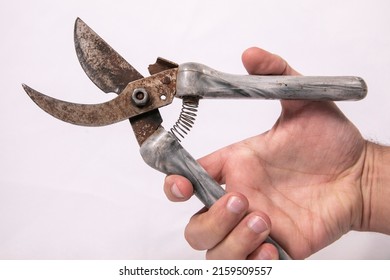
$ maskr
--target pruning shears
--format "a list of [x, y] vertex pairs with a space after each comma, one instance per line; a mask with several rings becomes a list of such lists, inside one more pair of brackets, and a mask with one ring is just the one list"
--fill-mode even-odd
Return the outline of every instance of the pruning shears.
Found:
[[[179, 139], [191, 129], [195, 119], [199, 100], [216, 98], [312, 100], [319, 101], [359, 100], [367, 95], [367, 87], [362, 78], [351, 76], [323, 77], [319, 76], [276, 76], [232, 75], [218, 71], [199, 63], [185, 63], [179, 65], [166, 59], [160, 58], [148, 68], [151, 76], [144, 77], [78, 17], [74, 30], [74, 39], [77, 56], [82, 68], [94, 84], [104, 92], [113, 92], [119, 95], [114, 100], [99, 104], [79, 104], [62, 101], [43, 94], [23, 84], [26, 92], [39, 107], [56, 118], [73, 124], [87, 126], [103, 126], [129, 119], [140, 148], [141, 156], [148, 165], [166, 174], [179, 174], [189, 179], [193, 185], [195, 195], [209, 208], [217, 200], [225, 194], [225, 190], [214, 180], [182, 146]], [[183, 106], [179, 118], [170, 131], [165, 130], [162, 125], [162, 118], [157, 108], [171, 104], [174, 97], [183, 99]], [[276, 245], [281, 259], [291, 259], [276, 241], [269, 237], [265, 241]]]

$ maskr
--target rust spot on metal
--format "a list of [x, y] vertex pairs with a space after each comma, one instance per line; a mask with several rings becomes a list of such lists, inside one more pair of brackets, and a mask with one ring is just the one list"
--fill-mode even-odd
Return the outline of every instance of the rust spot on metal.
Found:
[[153, 75], [158, 73], [169, 69], [178, 68], [179, 65], [174, 62], [171, 61], [160, 57], [158, 57], [155, 63], [150, 65], [149, 65], [148, 69], [150, 74]]
[[140, 146], [141, 146], [144, 141], [148, 138], [159, 128], [162, 122], [162, 119], [158, 109], [156, 109], [149, 112], [130, 118], [130, 121], [136, 138]]
[[114, 92], [118, 94], [126, 87], [129, 82], [143, 78], [144, 77], [121, 56], [96, 33], [87, 25], [82, 20], [78, 18], [75, 23], [74, 40], [76, 51], [78, 58], [82, 67], [90, 79], [104, 92]]

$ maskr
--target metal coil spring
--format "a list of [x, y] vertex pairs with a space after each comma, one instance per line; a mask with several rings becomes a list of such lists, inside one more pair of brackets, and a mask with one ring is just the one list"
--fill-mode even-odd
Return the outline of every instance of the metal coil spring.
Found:
[[199, 100], [198, 98], [192, 98], [187, 97], [183, 98], [182, 108], [178, 119], [171, 129], [171, 133], [175, 136], [178, 141], [180, 142], [180, 137], [184, 138], [187, 133], [188, 135], [188, 133], [194, 124], [197, 115]]

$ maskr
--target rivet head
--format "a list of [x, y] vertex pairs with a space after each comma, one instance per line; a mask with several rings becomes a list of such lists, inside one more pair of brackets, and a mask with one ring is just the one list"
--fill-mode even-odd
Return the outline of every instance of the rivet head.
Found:
[[163, 80], [162, 78], [162, 83], [166, 85], [170, 84], [171, 82], [171, 80], [169, 76], [164, 76]]

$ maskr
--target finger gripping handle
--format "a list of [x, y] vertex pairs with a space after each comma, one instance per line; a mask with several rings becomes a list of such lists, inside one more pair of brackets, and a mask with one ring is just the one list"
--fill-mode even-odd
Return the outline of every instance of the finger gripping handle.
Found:
[[[175, 174], [183, 176], [190, 180], [194, 188], [194, 193], [203, 203], [208, 209], [220, 198], [225, 194], [224, 189], [212, 178], [208, 174], [203, 168], [180, 144], [174, 136], [161, 127], [157, 131], [142, 144], [140, 150], [141, 155], [146, 163], [153, 168], [158, 170], [168, 175]], [[281, 246], [270, 237], [268, 237], [265, 242], [273, 244], [278, 250], [280, 259], [291, 259]]]
[[152, 167], [168, 175], [175, 174], [186, 177], [192, 184], [194, 188], [194, 193], [203, 203], [208, 209], [217, 200], [225, 194], [225, 192], [221, 186], [215, 182], [190, 154], [182, 147], [175, 137], [162, 128], [159, 128], [156, 132], [143, 143], [140, 150], [142, 156], [145, 162]]

